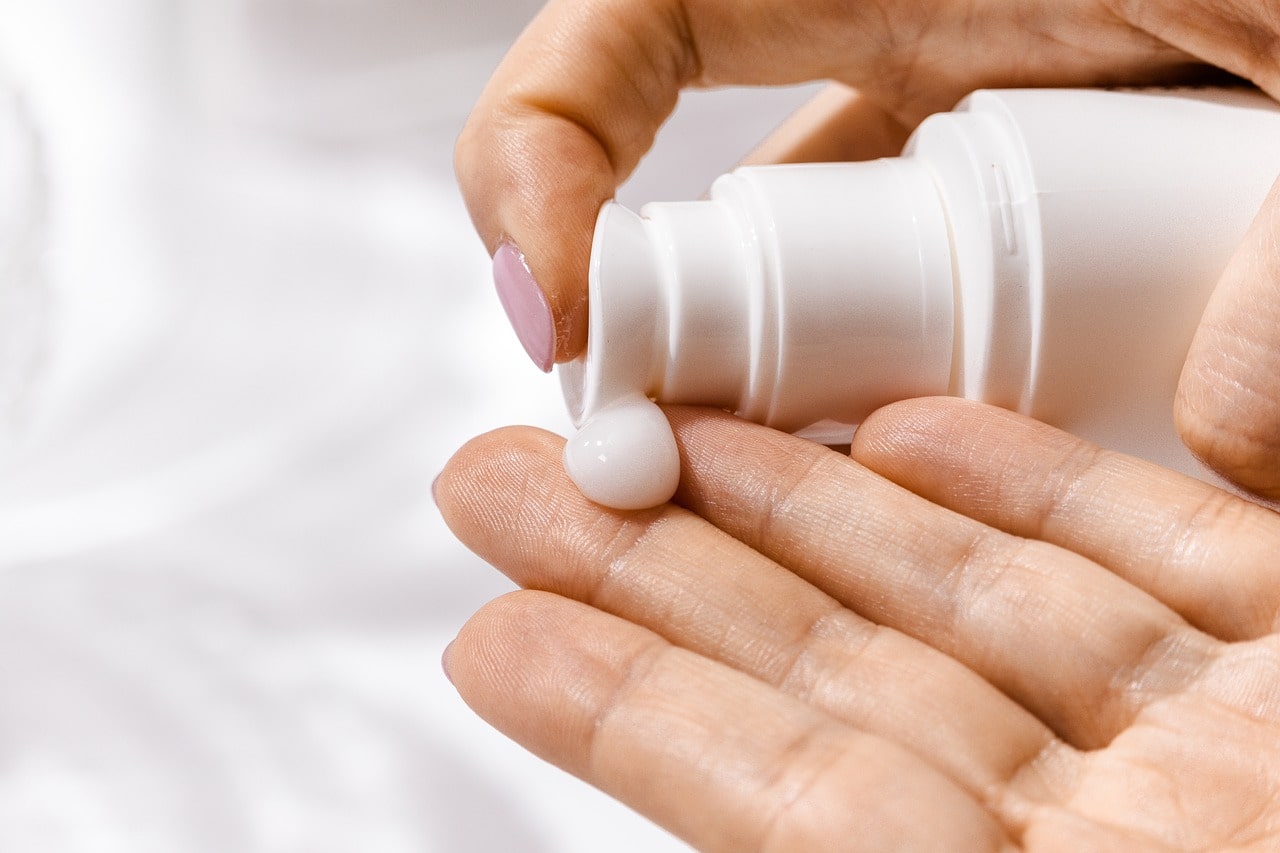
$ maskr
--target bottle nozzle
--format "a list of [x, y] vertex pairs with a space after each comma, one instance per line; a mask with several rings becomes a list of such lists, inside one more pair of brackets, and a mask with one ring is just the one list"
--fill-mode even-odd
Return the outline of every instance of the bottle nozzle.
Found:
[[656, 331], [663, 321], [664, 306], [660, 288], [662, 277], [643, 219], [625, 207], [612, 202], [604, 204], [597, 219], [589, 270], [589, 317], [587, 353], [581, 357], [558, 368], [563, 393], [575, 426], [579, 426], [597, 411], [627, 393], [639, 392], [652, 397], [650, 377]]

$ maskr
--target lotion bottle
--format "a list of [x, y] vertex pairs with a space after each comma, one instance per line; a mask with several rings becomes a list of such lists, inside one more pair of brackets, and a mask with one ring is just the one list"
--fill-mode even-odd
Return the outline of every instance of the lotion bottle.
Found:
[[[1167, 89], [1163, 90], [995, 90], [972, 93], [951, 112], [930, 117], [914, 132], [902, 156], [867, 162], [742, 168], [715, 181], [707, 201], [647, 204], [639, 215], [611, 202], [599, 213], [590, 268], [588, 349], [581, 358], [561, 368], [562, 387], [574, 422], [583, 427], [620, 400], [711, 405], [788, 432], [857, 423], [879, 405], [924, 395], [961, 395], [1020, 411], [1103, 445], [1193, 473], [1204, 472], [1175, 435], [1171, 405], [1182, 364], [1208, 296], [1280, 170], [1280, 108], [1256, 91], [1244, 89]], [[614, 455], [576, 449], [572, 440], [565, 461], [585, 493], [625, 463], [655, 471], [643, 447], [619, 445]], [[608, 444], [598, 431], [589, 436], [596, 451]]]

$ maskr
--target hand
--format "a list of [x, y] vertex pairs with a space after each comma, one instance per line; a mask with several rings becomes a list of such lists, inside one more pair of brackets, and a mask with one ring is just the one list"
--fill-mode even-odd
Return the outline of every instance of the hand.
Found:
[[[838, 82], [758, 150], [753, 162], [864, 159], [897, 153], [910, 129], [929, 112], [946, 109], [967, 92], [979, 87], [1130, 84], [1189, 80], [1214, 65], [1251, 80], [1273, 95], [1280, 95], [1280, 65], [1273, 50], [1280, 38], [1274, 2], [1022, 0], [831, 3], [824, 0], [552, 0], [512, 49], [484, 93], [458, 143], [456, 162], [461, 186], [478, 230], [494, 258], [500, 294], [526, 349], [543, 370], [577, 355], [585, 346], [587, 265], [595, 214], [644, 155], [683, 87], [734, 84], [767, 85], [830, 78]], [[1213, 467], [1260, 494], [1280, 498], [1280, 256], [1275, 237], [1280, 200], [1274, 201], [1218, 293], [1188, 362], [1178, 403], [1178, 422], [1187, 443]]]
[[1203, 316], [1182, 373], [1175, 406], [1178, 429], [1185, 443], [1202, 459], [1227, 478], [1267, 498], [1280, 501], [1280, 183], [1277, 183], [1217, 286]]
[[849, 457], [712, 411], [672, 409], [685, 477], [675, 505], [633, 515], [608, 511], [583, 500], [561, 470], [561, 439], [530, 429], [510, 429], [479, 438], [457, 453], [438, 482], [438, 503], [455, 533], [526, 589], [489, 604], [467, 624], [447, 655], [447, 668], [462, 695], [482, 716], [536, 753], [593, 783], [705, 850], [1153, 850], [1276, 849], [1280, 835], [1280, 516], [1194, 480], [1108, 452], [1016, 415], [957, 400], [921, 400], [882, 409], [859, 430]]
[[460, 184], [480, 234], [492, 254], [507, 240], [520, 248], [541, 290], [520, 304], [532, 311], [539, 297], [550, 316], [521, 324], [529, 335], [552, 335], [532, 343], [542, 366], [573, 357], [585, 346], [585, 275], [596, 212], [641, 159], [684, 88], [734, 84], [767, 85], [830, 79], [842, 84], [766, 148], [770, 159], [850, 159], [896, 153], [907, 131], [928, 113], [949, 108], [964, 93], [985, 86], [1137, 84], [1180, 80], [1203, 71], [1207, 62], [1253, 80], [1273, 94], [1280, 94], [1280, 66], [1274, 60], [1275, 16], [1270, 4], [1161, 0], [1142, 3], [1107, 0], [1020, 0], [833, 3], [823, 0], [551, 0], [509, 52], [482, 96], [457, 145], [456, 163]]

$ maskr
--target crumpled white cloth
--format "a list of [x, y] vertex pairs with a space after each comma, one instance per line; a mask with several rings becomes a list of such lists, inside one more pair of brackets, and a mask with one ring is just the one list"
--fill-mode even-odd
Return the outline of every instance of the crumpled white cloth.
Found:
[[[350, 26], [351, 8], [318, 0], [70, 1], [59, 4], [0, 3], [0, 46], [31, 103], [49, 168], [47, 272], [51, 315], [44, 363], [19, 423], [0, 432], [0, 849], [57, 853], [513, 851], [657, 851], [684, 847], [625, 808], [524, 752], [470, 714], [440, 673], [439, 654], [469, 613], [511, 585], [454, 541], [431, 504], [429, 486], [451, 452], [470, 436], [509, 422], [568, 429], [555, 381], [528, 366], [489, 285], [488, 261], [457, 197], [449, 167], [453, 137], [497, 56], [533, 7], [485, 17], [473, 2], [365, 4], [391, 21], [412, 4], [424, 36], [448, 46], [426, 51], [397, 41], [396, 62], [379, 65], [376, 30], [363, 41], [363, 63], [325, 63], [333, 27]], [[744, 150], [797, 96], [746, 109], [734, 102], [688, 125], [691, 140], [716, 131]], [[679, 146], [648, 182], [666, 195], [681, 174], [714, 169]], [[326, 10], [337, 17], [309, 43], [279, 38], [282, 23]], [[273, 112], [293, 91], [307, 110]]]

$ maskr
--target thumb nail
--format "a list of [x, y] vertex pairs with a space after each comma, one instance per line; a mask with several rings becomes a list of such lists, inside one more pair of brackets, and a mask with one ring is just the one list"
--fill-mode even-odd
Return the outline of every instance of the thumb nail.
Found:
[[529, 269], [525, 257], [513, 243], [505, 242], [500, 245], [493, 259], [493, 276], [499, 299], [519, 340], [534, 363], [544, 372], [549, 372], [554, 364], [555, 348], [555, 332], [553, 319], [548, 302]]

